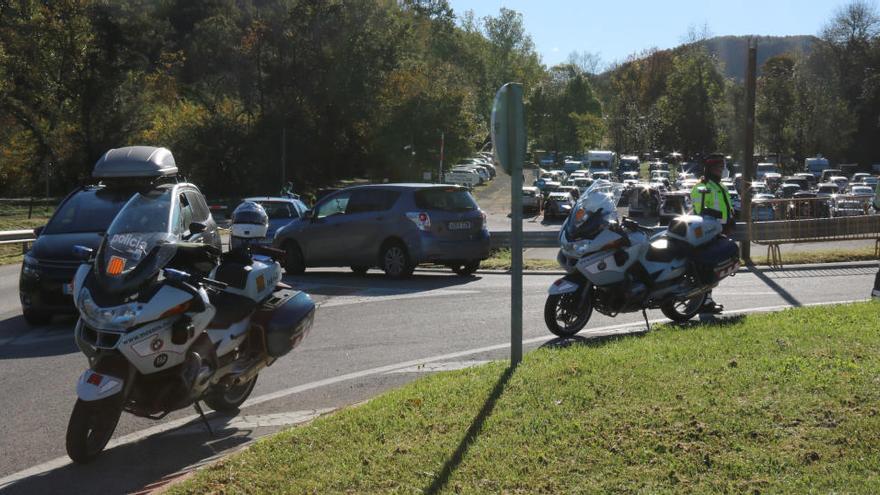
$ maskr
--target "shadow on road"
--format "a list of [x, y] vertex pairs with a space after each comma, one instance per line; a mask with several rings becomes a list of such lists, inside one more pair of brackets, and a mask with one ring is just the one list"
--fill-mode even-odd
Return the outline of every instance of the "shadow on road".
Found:
[[68, 464], [50, 471], [25, 478], [6, 486], [0, 486], [2, 494], [59, 494], [76, 493], [81, 495], [94, 494], [109, 495], [141, 492], [146, 487], [156, 488], [179, 477], [175, 475], [190, 466], [206, 463], [217, 454], [240, 446], [251, 440], [249, 430], [217, 427], [216, 421], [221, 415], [208, 414], [216, 434], [212, 438], [202, 426], [201, 420], [195, 420], [179, 429], [149, 437], [139, 441], [118, 446], [105, 451], [92, 463], [85, 465]]
[[33, 328], [25, 322], [23, 316], [19, 315], [0, 321], [0, 347], [0, 360], [39, 357], [54, 356], [78, 352], [73, 336], [73, 330], [76, 320], [73, 316], [68, 316], [56, 318], [53, 323]]
[[491, 414], [497, 401], [501, 396], [515, 370], [514, 365], [506, 369], [497, 382], [483, 406], [472, 422], [454, 453], [446, 462], [440, 472], [423, 492], [427, 494], [435, 494], [440, 492], [446, 485], [454, 471], [458, 468], [469, 448], [476, 440], [481, 431], [486, 420]]
[[778, 284], [761, 270], [753, 265], [747, 265], [746, 269], [757, 277], [770, 288], [777, 293], [788, 303], [793, 306], [798, 307], [802, 305], [800, 301], [796, 299], [793, 295]]
[[289, 284], [310, 294], [332, 296], [356, 294], [365, 297], [379, 297], [391, 295], [411, 294], [441, 289], [458, 287], [482, 279], [479, 275], [460, 276], [447, 269], [430, 270], [426, 269], [415, 272], [410, 278], [397, 280], [387, 278], [380, 270], [372, 270], [364, 275], [334, 271], [309, 271], [304, 274], [292, 276], [286, 274], [283, 278], [284, 282]]

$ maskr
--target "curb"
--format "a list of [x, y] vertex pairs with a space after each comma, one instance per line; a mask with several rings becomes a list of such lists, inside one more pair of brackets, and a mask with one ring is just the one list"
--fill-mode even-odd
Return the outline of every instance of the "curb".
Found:
[[[768, 265], [741, 266], [736, 273], [743, 273], [755, 271], [769, 272], [803, 271], [820, 269], [833, 270], [872, 267], [877, 266], [877, 261], [855, 261], [851, 262], [821, 263], [789, 265], [781, 268], [773, 268]], [[555, 270], [523, 270], [523, 275], [566, 275], [566, 271], [553, 269]], [[495, 269], [480, 269], [475, 273], [498, 274], [510, 274], [511, 270]], [[417, 271], [432, 272], [439, 272], [448, 271], [448, 268], [433, 268], [426, 267], [422, 268], [418, 268]]]

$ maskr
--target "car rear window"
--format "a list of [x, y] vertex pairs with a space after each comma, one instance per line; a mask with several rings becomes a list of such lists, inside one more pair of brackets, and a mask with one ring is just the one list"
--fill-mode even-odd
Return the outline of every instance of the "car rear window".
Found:
[[468, 191], [462, 189], [452, 188], [433, 188], [421, 190], [415, 193], [415, 202], [417, 207], [421, 209], [428, 209], [448, 211], [465, 211], [474, 210], [478, 208], [476, 203]]
[[131, 196], [131, 192], [125, 192], [109, 191], [105, 189], [87, 189], [79, 192], [72, 196], [57, 210], [44, 230], [44, 234], [59, 234], [101, 232], [106, 231], [115, 217]]

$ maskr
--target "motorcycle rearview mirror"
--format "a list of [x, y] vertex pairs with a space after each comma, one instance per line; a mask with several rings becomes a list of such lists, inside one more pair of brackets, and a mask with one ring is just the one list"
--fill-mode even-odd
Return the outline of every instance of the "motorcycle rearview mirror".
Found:
[[163, 275], [168, 279], [174, 282], [185, 282], [189, 280], [191, 276], [189, 273], [183, 271], [170, 268], [164, 268], [163, 271]]
[[72, 249], [72, 253], [75, 258], [83, 262], [87, 262], [91, 257], [94, 252], [94, 250], [85, 246], [79, 245], [75, 245]]

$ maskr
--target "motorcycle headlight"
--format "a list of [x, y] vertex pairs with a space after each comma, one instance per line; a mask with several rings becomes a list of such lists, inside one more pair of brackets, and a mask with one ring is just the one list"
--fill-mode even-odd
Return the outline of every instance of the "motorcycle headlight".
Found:
[[129, 303], [117, 306], [109, 307], [102, 307], [96, 304], [93, 299], [88, 290], [84, 288], [81, 292], [79, 297], [77, 306], [80, 313], [84, 320], [91, 326], [98, 329], [114, 331], [123, 331], [132, 326], [134, 322], [140, 314], [141, 310], [141, 306], [137, 303]]

